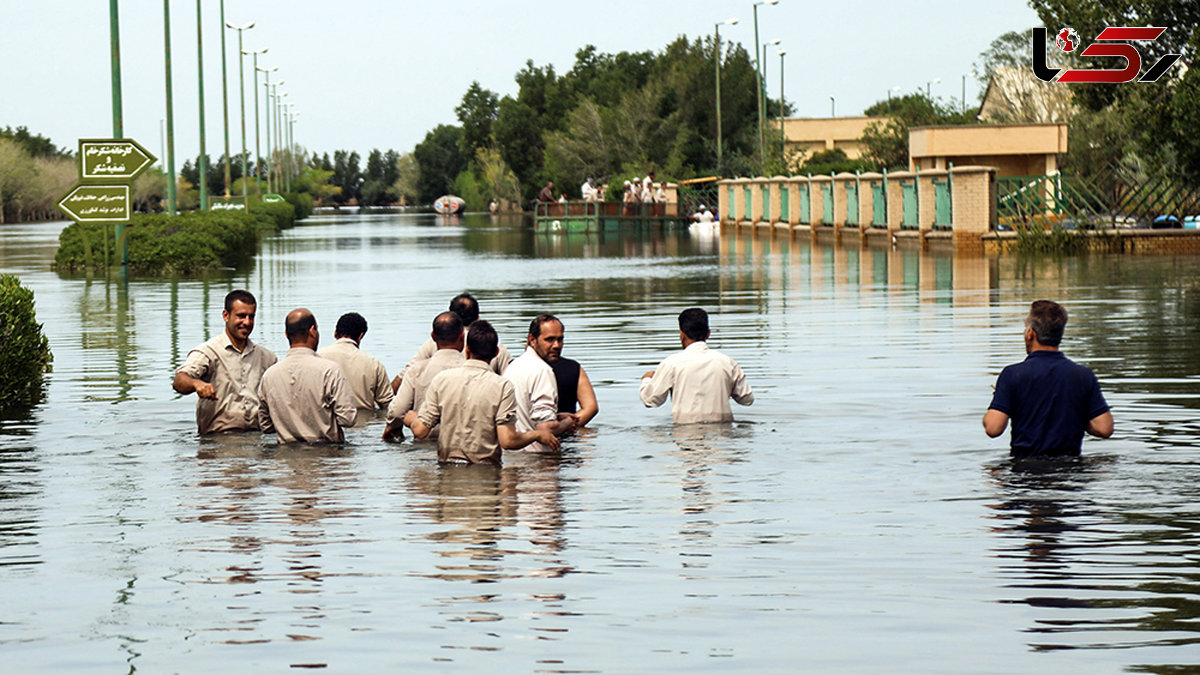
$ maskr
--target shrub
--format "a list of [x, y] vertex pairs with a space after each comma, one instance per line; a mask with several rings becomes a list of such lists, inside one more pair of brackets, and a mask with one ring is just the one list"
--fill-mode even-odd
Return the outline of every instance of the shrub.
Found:
[[0, 352], [0, 411], [10, 411], [29, 407], [41, 400], [44, 394], [43, 375], [51, 370], [52, 356], [48, 341], [36, 319], [32, 292], [21, 285], [17, 277], [10, 275], [0, 275], [0, 345], [4, 345]]
[[303, 220], [313, 213], [314, 205], [313, 195], [305, 192], [290, 192], [282, 195], [286, 201], [294, 207], [294, 220]]
[[259, 224], [260, 229], [270, 232], [275, 232], [293, 227], [296, 219], [296, 211], [294, 205], [286, 202], [256, 202], [251, 204], [248, 209], [249, 213]]

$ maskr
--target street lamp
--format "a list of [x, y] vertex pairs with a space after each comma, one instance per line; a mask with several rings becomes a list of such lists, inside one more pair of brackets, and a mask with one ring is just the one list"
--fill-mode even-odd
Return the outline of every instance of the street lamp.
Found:
[[[243, 48], [243, 31], [253, 28], [255, 24], [252, 20], [243, 26], [238, 26], [227, 22], [223, 24], [226, 28], [236, 30], [238, 34], [239, 68], [239, 88], [241, 107], [241, 114], [243, 186], [242, 194], [244, 202], [247, 197], [247, 189], [246, 184], [248, 180], [246, 149], [245, 109], [243, 55], [246, 53]], [[231, 177], [228, 124], [227, 86], [225, 82], [225, 53], [224, 40], [225, 32], [223, 29], [222, 34], [223, 86], [226, 90], [225, 120], [226, 190], [226, 197], [229, 196]], [[221, 0], [222, 16], [223, 20], [224, 0]]]
[[760, 149], [760, 162], [763, 161], [764, 150], [763, 127], [765, 121], [764, 100], [765, 78], [758, 52], [759, 36], [757, 17], [757, 8], [761, 5], [777, 5], [780, 0], [761, 0], [753, 4], [754, 42], [756, 46], [755, 62], [756, 72], [756, 84], [758, 88], [757, 96]]
[[831, 104], [831, 118], [836, 118], [836, 106], [835, 97], [831, 96], [829, 97]]
[[759, 95], [759, 101], [763, 111], [759, 124], [760, 146], [760, 156], [765, 163], [765, 122], [768, 111], [766, 111], [766, 92], [767, 66], [766, 62], [767, 58], [767, 50], [768, 46], [775, 46], [779, 45], [781, 41], [778, 37], [774, 39], [762, 44], [762, 65]]
[[927, 81], [927, 99], [931, 100], [931, 83], [940, 83], [941, 81], [940, 77], [936, 77], [931, 81]]
[[716, 104], [716, 139], [717, 161], [717, 172], [721, 172], [722, 162], [722, 134], [721, 113], [720, 74], [721, 56], [719, 30], [720, 25], [727, 25], [732, 26], [738, 23], [738, 18], [730, 18], [722, 22], [715, 24], [715, 40], [714, 44], [715, 54]]
[[287, 92], [282, 92], [278, 89], [286, 82], [282, 80], [273, 85], [275, 134], [274, 153], [271, 154], [271, 163], [272, 172], [275, 176], [274, 185], [275, 189], [285, 191], [284, 186], [285, 172], [282, 167], [284, 166], [282, 140], [282, 115], [281, 108], [283, 104], [283, 98], [287, 96]]
[[175, 216], [177, 212], [175, 163], [174, 156], [173, 109], [170, 27], [169, 0], [164, 0], [164, 40], [166, 103], [167, 162], [168, 168], [167, 201], [168, 214]]
[[[265, 135], [267, 139], [268, 151], [268, 158], [271, 152], [270, 117], [270, 73], [278, 70], [277, 65], [266, 69], [260, 68], [256, 68], [256, 72], [260, 71], [265, 73], [266, 81], [264, 85], [264, 104], [267, 108], [266, 115], [264, 115], [266, 124]], [[260, 197], [261, 195], [261, 174], [263, 173], [262, 156], [258, 156], [258, 167], [256, 172], [260, 177], [259, 183]], [[271, 191], [271, 170], [269, 166], [266, 171], [267, 173], [268, 193]], [[256, 126], [258, 121], [257, 89], [256, 91]], [[256, 127], [256, 152], [258, 152], [258, 131]]]
[[785, 149], [784, 119], [785, 111], [784, 84], [784, 58], [787, 50], [781, 49], [777, 51], [780, 58], [780, 117], [779, 121], [780, 127], [780, 140], [781, 162], [786, 170], [788, 170]]
[[202, 20], [202, 0], [196, 0], [197, 22], [198, 72], [199, 139], [198, 175], [199, 191], [199, 210], [203, 211], [208, 209], [207, 190], [207, 161], [205, 135], [206, 131], [204, 93]]
[[243, 51], [243, 54], [253, 54], [254, 82], [253, 89], [254, 93], [255, 109], [255, 135], [256, 155], [255, 172], [257, 192], [260, 198], [262, 193], [261, 186], [261, 156], [259, 130], [261, 129], [259, 114], [259, 102], [257, 90], [258, 78], [258, 73], [261, 69], [257, 65], [258, 56], [267, 52], [269, 48], [261, 48], [263, 49], [252, 51]]
[[889, 113], [890, 111], [890, 102], [892, 98], [892, 93], [898, 93], [902, 90], [900, 86], [894, 86], [888, 90], [887, 94], [889, 103]]

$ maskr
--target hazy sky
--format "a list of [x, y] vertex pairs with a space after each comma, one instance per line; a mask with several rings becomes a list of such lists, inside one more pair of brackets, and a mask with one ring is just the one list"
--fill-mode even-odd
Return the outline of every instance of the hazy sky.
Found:
[[[408, 152], [438, 123], [456, 123], [453, 110], [473, 79], [501, 95], [516, 93], [513, 77], [528, 59], [562, 73], [572, 68], [576, 50], [591, 43], [602, 52], [660, 50], [677, 36], [711, 35], [715, 23], [735, 16], [741, 23], [722, 27], [721, 36], [751, 48], [754, 38], [752, 2], [727, 0], [579, 2], [446, 0], [419, 3], [406, 0], [225, 0], [226, 21], [257, 24], [243, 34], [246, 49], [268, 48], [259, 65], [274, 67], [298, 113], [296, 141], [315, 151], [389, 149]], [[829, 116], [832, 95], [838, 115], [858, 114], [897, 85], [904, 92], [923, 90], [934, 77], [933, 96], [958, 100], [965, 74], [967, 102], [975, 102], [983, 85], [971, 78], [971, 65], [994, 38], [1009, 30], [1027, 30], [1039, 22], [1023, 0], [833, 0], [779, 0], [779, 5], [758, 7], [760, 43], [779, 37], [785, 50], [785, 96], [805, 118]], [[108, 137], [112, 133], [108, 0], [0, 0], [1, 62], [0, 126], [25, 126], [73, 149], [79, 137]], [[125, 134], [160, 154], [160, 120], [165, 119], [163, 1], [120, 0], [121, 42]], [[177, 165], [198, 152], [197, 3], [193, 0], [171, 0], [174, 113]], [[207, 149], [214, 158], [223, 152], [219, 0], [202, 0]], [[231, 150], [240, 151], [237, 33], [227, 32]], [[250, 58], [246, 58], [248, 147], [253, 151], [253, 99]], [[766, 79], [771, 96], [778, 96], [779, 56], [771, 47]]]

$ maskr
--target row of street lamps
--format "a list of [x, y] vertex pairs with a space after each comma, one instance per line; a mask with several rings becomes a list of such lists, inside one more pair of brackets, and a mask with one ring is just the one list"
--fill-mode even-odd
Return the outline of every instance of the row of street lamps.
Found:
[[[272, 167], [266, 170], [268, 193], [280, 188], [290, 190], [291, 173], [296, 170], [294, 163], [294, 125], [300, 114], [290, 109], [295, 104], [281, 100], [289, 94], [279, 90], [284, 81], [270, 82], [270, 73], [277, 71], [277, 67], [264, 68], [258, 66], [258, 56], [267, 52], [267, 48], [247, 51], [243, 45], [243, 32], [254, 27], [254, 21], [239, 26], [225, 20], [225, 0], [220, 0], [224, 137], [224, 196], [229, 199], [231, 186], [231, 163], [229, 130], [226, 29], [238, 31], [239, 87], [241, 106], [242, 158], [242, 197], [244, 203], [248, 196], [247, 134], [246, 130], [244, 56], [252, 55], [254, 69], [256, 177], [257, 193], [262, 194], [262, 158], [259, 134], [260, 125], [258, 87], [258, 72], [265, 72], [266, 124], [267, 148]], [[174, 136], [170, 16], [170, 0], [164, 0], [164, 39], [166, 110], [167, 209], [173, 216], [177, 211]], [[199, 176], [200, 210], [208, 210], [204, 73], [202, 0], [196, 0], [199, 104]], [[124, 137], [121, 93], [118, 0], [110, 0], [110, 27], [112, 46], [113, 136], [118, 139]], [[272, 116], [275, 121], [274, 140], [271, 131]], [[287, 164], [287, 170], [279, 171], [280, 164]]]
[[[760, 161], [765, 161], [765, 125], [767, 113], [765, 109], [766, 89], [766, 61], [768, 47], [780, 45], [781, 40], [777, 38], [761, 44], [761, 56], [760, 58], [757, 8], [761, 5], [776, 5], [780, 0], [761, 0], [752, 4], [754, 21], [755, 57], [758, 121], [759, 153]], [[721, 64], [720, 29], [722, 25], [732, 26], [738, 23], [738, 18], [730, 18], [715, 24], [714, 47], [715, 51], [716, 111], [716, 149], [718, 172], [722, 164], [723, 147], [721, 113]], [[777, 54], [780, 58], [780, 152], [782, 157], [784, 153], [784, 105], [783, 82], [785, 49], [779, 47]]]

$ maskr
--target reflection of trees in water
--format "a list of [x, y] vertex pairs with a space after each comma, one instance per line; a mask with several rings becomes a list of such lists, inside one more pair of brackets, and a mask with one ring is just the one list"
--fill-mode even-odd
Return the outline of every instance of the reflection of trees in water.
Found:
[[[989, 505], [997, 522], [993, 531], [1001, 540], [993, 549], [1005, 587], [1025, 596], [1001, 600], [1047, 611], [1028, 630], [1044, 641], [1031, 644], [1039, 652], [1061, 649], [1122, 649], [1200, 644], [1200, 512], [1165, 503], [1160, 511], [1127, 509], [1100, 501], [1116, 495], [1106, 494], [1100, 481], [1109, 477], [1111, 459], [1091, 458], [1054, 462], [1005, 462], [988, 470], [999, 491], [1000, 502]], [[1149, 500], [1172, 502], [1149, 495]]]
[[415, 508], [417, 514], [447, 528], [426, 535], [428, 539], [441, 545], [436, 553], [445, 559], [429, 576], [442, 579], [487, 582], [516, 577], [559, 577], [571, 571], [558, 555], [564, 546], [559, 482], [560, 456], [525, 453], [509, 453], [504, 467], [485, 465], [420, 465], [408, 472], [407, 482], [414, 493], [429, 499]]
[[37, 538], [42, 526], [43, 511], [37, 504], [43, 493], [40, 477], [41, 470], [36, 449], [33, 445], [10, 445], [9, 436], [30, 436], [33, 428], [24, 424], [25, 420], [2, 419], [0, 423], [0, 568], [41, 564], [41, 547]]

